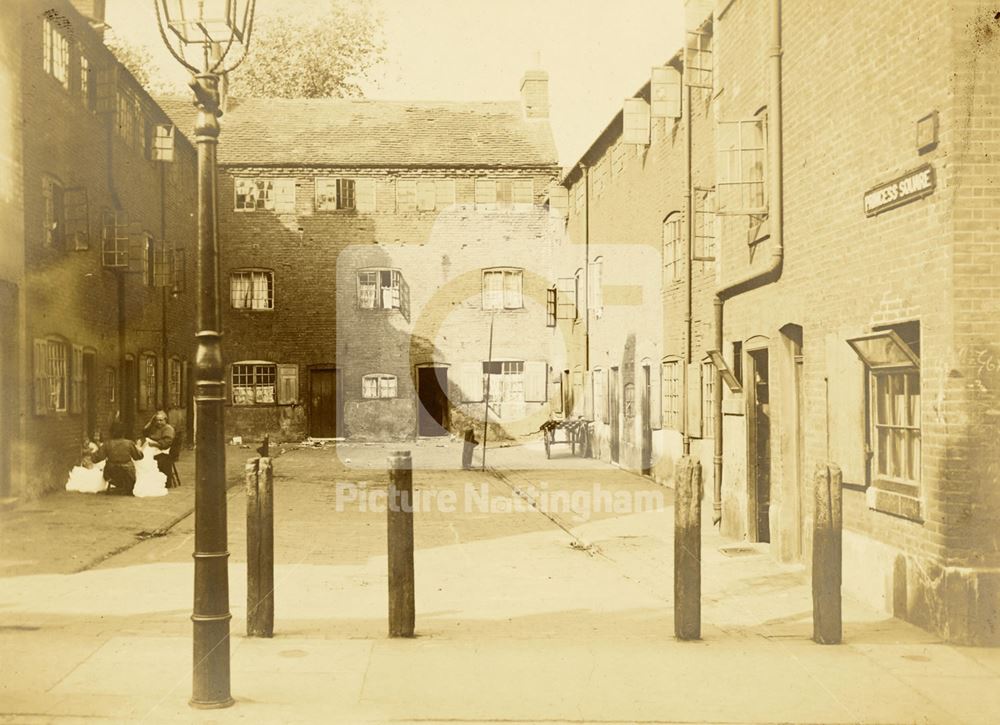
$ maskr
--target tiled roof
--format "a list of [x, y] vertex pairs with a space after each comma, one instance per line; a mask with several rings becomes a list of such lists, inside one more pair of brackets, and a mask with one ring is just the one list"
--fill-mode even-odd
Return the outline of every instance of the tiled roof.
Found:
[[[522, 166], [553, 165], [559, 163], [548, 119], [524, 119], [520, 102], [420, 102], [342, 99], [231, 99], [220, 121], [222, 127], [218, 155], [220, 165], [328, 165], [426, 166], [433, 165], [486, 166], [499, 165]], [[163, 97], [156, 99], [182, 132], [190, 136], [197, 113], [190, 99]]]

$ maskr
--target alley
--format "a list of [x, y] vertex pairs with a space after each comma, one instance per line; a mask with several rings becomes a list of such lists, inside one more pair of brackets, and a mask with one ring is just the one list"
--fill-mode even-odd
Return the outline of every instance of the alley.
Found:
[[[811, 610], [807, 574], [802, 568], [776, 564], [761, 545], [740, 545], [704, 526], [703, 641], [683, 644], [672, 639], [672, 498], [669, 489], [611, 466], [562, 456], [547, 462], [537, 445], [497, 450], [489, 471], [459, 470], [457, 444], [411, 443], [417, 499], [434, 503], [415, 512], [417, 639], [386, 639], [385, 510], [362, 510], [361, 503], [385, 486], [387, 445], [346, 444], [313, 449], [290, 447], [276, 458], [276, 615], [274, 640], [245, 638], [245, 496], [238, 485], [229, 494], [233, 688], [237, 707], [205, 715], [189, 709], [192, 518], [184, 518], [163, 535], [147, 539], [84, 572], [9, 576], [1, 581], [5, 625], [0, 636], [6, 671], [1, 708], [7, 721], [87, 720], [310, 722], [450, 721], [575, 722], [995, 722], [1000, 713], [1000, 658], [994, 650], [956, 648], [940, 644], [929, 634], [845, 599], [845, 646], [822, 647], [811, 642]], [[597, 497], [559, 497], [560, 492], [605, 490], [647, 508], [633, 513], [593, 511]], [[707, 697], [714, 680], [727, 683], [725, 697]]]

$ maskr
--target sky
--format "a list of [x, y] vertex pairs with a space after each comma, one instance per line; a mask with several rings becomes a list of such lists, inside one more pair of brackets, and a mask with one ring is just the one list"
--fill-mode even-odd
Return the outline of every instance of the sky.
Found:
[[[633, 94], [648, 79], [651, 67], [665, 63], [682, 44], [684, 0], [422, 0], [370, 0], [381, 19], [385, 44], [384, 60], [361, 85], [367, 98], [423, 100], [502, 100], [519, 98], [520, 80], [526, 69], [539, 67], [550, 73], [550, 118], [562, 165], [574, 164], [621, 107], [623, 99]], [[107, 19], [116, 35], [149, 49], [164, 78], [176, 83], [179, 93], [185, 89], [186, 73], [166, 50], [157, 30], [152, 0], [107, 0]], [[257, 0], [258, 15], [276, 12], [305, 12], [323, 0]]]

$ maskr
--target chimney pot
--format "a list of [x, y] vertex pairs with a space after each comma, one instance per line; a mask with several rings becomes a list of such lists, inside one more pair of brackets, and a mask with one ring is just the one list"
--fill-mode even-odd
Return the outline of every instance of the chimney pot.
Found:
[[525, 118], [549, 118], [548, 72], [541, 70], [535, 69], [526, 71], [521, 83], [521, 96]]

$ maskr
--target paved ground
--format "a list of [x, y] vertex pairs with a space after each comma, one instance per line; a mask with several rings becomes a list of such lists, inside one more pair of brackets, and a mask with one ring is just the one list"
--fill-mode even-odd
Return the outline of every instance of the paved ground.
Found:
[[[547, 461], [538, 447], [489, 451], [488, 462], [500, 471], [458, 471], [459, 444], [412, 443], [419, 508], [415, 515], [418, 638], [407, 640], [386, 639], [385, 512], [373, 509], [386, 485], [385, 456], [394, 446], [351, 445], [291, 450], [276, 459], [276, 636], [271, 641], [245, 638], [245, 507], [241, 487], [230, 490], [233, 709], [195, 712], [185, 704], [190, 694], [191, 517], [181, 519], [164, 535], [142, 540], [87, 569], [46, 559], [66, 555], [54, 547], [32, 571], [7, 565], [0, 585], [0, 722], [457, 722], [1000, 723], [1000, 650], [945, 647], [925, 632], [846, 600], [844, 646], [812, 644], [808, 575], [802, 568], [777, 565], [762, 548], [725, 540], [704, 526], [703, 640], [681, 643], [672, 638], [672, 512], [670, 490], [609, 466], [563, 458]], [[56, 524], [31, 528], [32, 514], [18, 514], [16, 529], [4, 530], [4, 559], [11, 539], [60, 530]], [[100, 541], [105, 516], [92, 524]], [[624, 511], [626, 501], [643, 510]]]

